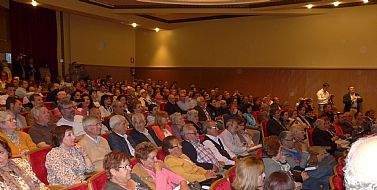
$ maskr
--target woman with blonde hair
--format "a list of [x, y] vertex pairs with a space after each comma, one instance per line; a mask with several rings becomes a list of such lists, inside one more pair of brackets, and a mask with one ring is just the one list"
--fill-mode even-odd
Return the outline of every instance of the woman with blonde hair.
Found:
[[239, 163], [236, 167], [236, 176], [235, 180], [232, 184], [232, 187], [236, 190], [255, 190], [262, 189], [264, 178], [265, 177], [264, 172], [264, 166], [262, 161], [257, 158], [253, 157], [248, 157], [239, 162]]
[[164, 138], [172, 135], [172, 131], [171, 127], [168, 123], [169, 119], [167, 112], [163, 111], [158, 111], [155, 115], [155, 124], [152, 126], [151, 127], [160, 141], [163, 141]]

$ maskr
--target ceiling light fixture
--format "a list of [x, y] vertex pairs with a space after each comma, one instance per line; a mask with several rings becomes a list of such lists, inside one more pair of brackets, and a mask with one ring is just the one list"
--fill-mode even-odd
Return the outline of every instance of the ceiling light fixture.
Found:
[[160, 30], [160, 29], [156, 27], [154, 30], [157, 32], [161, 31]]
[[35, 0], [32, 0], [31, 5], [32, 3], [32, 6], [36, 7], [38, 4]]
[[275, 1], [277, 0], [231, 0], [233, 1], [225, 0], [137, 0], [135, 1], [153, 3], [168, 4], [187, 5], [231, 5], [248, 4], [266, 2], [270, 2]]
[[370, 1], [366, 0], [363, 0], [363, 3], [368, 3]]
[[308, 4], [305, 6], [307, 9], [311, 9], [314, 5], [312, 4]]
[[130, 25], [134, 28], [138, 27], [137, 26], [137, 23], [133, 23]]
[[333, 2], [333, 5], [336, 7], [340, 5], [342, 3], [338, 1], [334, 1], [336, 2]]

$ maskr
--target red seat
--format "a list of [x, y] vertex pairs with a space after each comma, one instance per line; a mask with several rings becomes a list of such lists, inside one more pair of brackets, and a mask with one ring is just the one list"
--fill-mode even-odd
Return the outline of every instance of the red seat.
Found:
[[345, 158], [342, 156], [338, 158], [338, 164], [344, 166], [345, 166]]
[[257, 123], [258, 125], [259, 123], [257, 118], [259, 114], [260, 116], [260, 111], [252, 111], [251, 113], [255, 119]]
[[261, 124], [262, 126], [263, 133], [263, 137], [268, 137], [269, 135], [267, 128], [267, 125], [266, 127], [268, 120], [263, 120]]
[[236, 166], [233, 166], [231, 167], [227, 170], [226, 175], [228, 177], [230, 184], [232, 184], [235, 178], [236, 174]]
[[107, 177], [105, 171], [103, 171], [94, 175], [88, 179], [88, 184], [89, 190], [103, 190], [107, 183]]
[[164, 111], [164, 108], [166, 104], [166, 102], [161, 102], [160, 105], [160, 111]]
[[103, 125], [104, 125], [108, 128], [110, 128], [110, 122], [109, 124], [110, 117], [104, 117], [103, 119], [103, 123], [102, 121]]
[[53, 109], [52, 108], [52, 102], [44, 102], [44, 106], [49, 110]]
[[307, 128], [307, 132], [306, 135], [307, 133], [307, 138], [310, 146], [314, 146], [312, 138], [312, 135], [315, 128]]
[[130, 158], [130, 164], [132, 168], [138, 163], [138, 160], [136, 158], [132, 158], [131, 160]]
[[165, 152], [161, 149], [157, 152], [156, 158], [160, 160], [164, 161], [165, 157], [167, 156]]
[[61, 189], [63, 190], [88, 190], [88, 184], [85, 182], [81, 183], [80, 183], [69, 186], [67, 187]]
[[337, 175], [333, 176], [331, 176], [330, 179], [330, 186], [331, 190], [345, 190], [344, 183], [344, 179], [341, 177]]
[[35, 151], [30, 152], [27, 154], [27, 158], [32, 168], [32, 169], [36, 175], [41, 181], [47, 185], [48, 185], [47, 176], [47, 170], [45, 166], [46, 158], [47, 153], [53, 148], [42, 148], [44, 149], [39, 149]]
[[199, 138], [200, 142], [203, 142], [205, 137], [205, 135], [199, 135]]
[[100, 135], [107, 140], [108, 140], [108, 138], [110, 133], [107, 133]]
[[26, 128], [22, 128], [21, 130], [26, 133], [28, 133], [28, 131], [29, 131], [31, 127], [24, 127]]
[[335, 170], [336, 174], [340, 176], [341, 177], [343, 177], [343, 166], [339, 164], [338, 163], [335, 167]]
[[211, 184], [210, 190], [231, 190], [231, 184], [227, 178], [222, 178], [217, 180]]
[[130, 129], [127, 129], [126, 134], [129, 135], [131, 134], [132, 130], [132, 128], [128, 128]]
[[262, 149], [258, 149], [256, 152], [257, 157], [262, 160], [263, 153]]

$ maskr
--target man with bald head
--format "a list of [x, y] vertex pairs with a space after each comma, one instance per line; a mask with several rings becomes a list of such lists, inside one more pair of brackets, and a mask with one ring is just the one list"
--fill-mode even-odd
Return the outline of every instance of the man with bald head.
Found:
[[377, 169], [377, 153], [376, 149], [377, 145], [377, 136], [369, 136], [371, 137], [362, 138], [355, 142], [352, 146], [348, 154], [346, 161], [346, 165], [344, 170], [345, 184], [347, 190], [357, 190], [361, 189], [366, 190], [373, 190], [377, 189], [377, 179], [375, 173]]

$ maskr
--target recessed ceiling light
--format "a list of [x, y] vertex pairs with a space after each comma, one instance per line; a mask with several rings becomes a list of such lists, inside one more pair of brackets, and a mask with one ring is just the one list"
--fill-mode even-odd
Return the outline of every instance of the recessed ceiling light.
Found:
[[160, 30], [160, 29], [156, 27], [154, 30], [157, 32], [161, 31]]
[[138, 27], [137, 26], [137, 23], [133, 23], [130, 25], [134, 28]]
[[340, 5], [342, 3], [338, 1], [334, 1], [336, 2], [333, 2], [333, 5], [336, 7]]
[[307, 9], [311, 9], [314, 5], [312, 4], [308, 4], [305, 6]]
[[33, 5], [31, 6], [35, 6], [34, 7], [38, 5], [38, 3], [34, 0], [32, 0], [31, 4]]
[[370, 1], [366, 0], [363, 0], [363, 3], [368, 3]]

